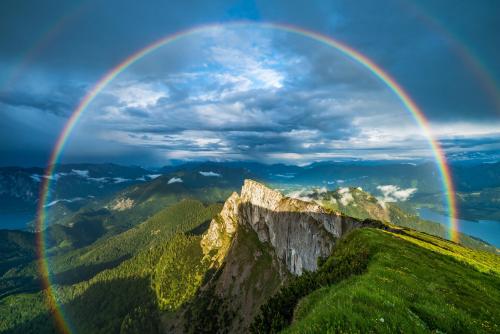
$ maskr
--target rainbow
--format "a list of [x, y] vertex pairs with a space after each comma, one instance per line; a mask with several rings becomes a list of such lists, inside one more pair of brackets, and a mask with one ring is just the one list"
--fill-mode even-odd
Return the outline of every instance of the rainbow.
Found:
[[[163, 46], [176, 41], [184, 37], [211, 29], [220, 28], [220, 24], [215, 24], [197, 27], [176, 33], [160, 39], [131, 55], [103, 76], [83, 98], [65, 125], [59, 137], [51, 154], [43, 183], [38, 207], [37, 226], [38, 234], [37, 247], [39, 259], [39, 270], [43, 279], [43, 285], [46, 290], [48, 298], [48, 304], [53, 312], [57, 327], [62, 333], [70, 333], [71, 331], [60, 306], [50, 278], [47, 258], [45, 252], [45, 239], [43, 235], [46, 214], [45, 205], [48, 200], [51, 177], [70, 134], [80, 118], [89, 105], [102, 90], [115, 78], [132, 64]], [[456, 204], [454, 194], [455, 193], [451, 175], [443, 150], [432, 134], [426, 117], [416, 104], [399, 84], [389, 74], [367, 57], [345, 44], [325, 35], [290, 25], [274, 23], [261, 23], [235, 22], [226, 24], [222, 26], [253, 26], [283, 31], [293, 33], [307, 37], [334, 48], [349, 58], [362, 65], [391, 89], [410, 113], [422, 130], [430, 145], [440, 173], [448, 207], [449, 221], [448, 238], [455, 242], [459, 241]]]

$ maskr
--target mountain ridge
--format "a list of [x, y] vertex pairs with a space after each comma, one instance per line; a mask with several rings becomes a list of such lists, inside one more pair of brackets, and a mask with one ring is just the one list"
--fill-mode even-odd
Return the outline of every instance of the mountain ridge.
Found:
[[300, 275], [304, 270], [313, 271], [317, 269], [317, 258], [324, 257], [330, 253], [335, 241], [354, 228], [361, 226], [360, 221], [343, 215], [339, 212], [324, 209], [321, 205], [284, 196], [280, 192], [271, 189], [256, 181], [246, 179], [239, 195], [235, 192], [229, 197], [217, 219], [213, 220], [202, 242], [208, 253], [214, 249], [221, 247], [219, 238], [224, 231], [231, 237], [235, 233], [237, 224], [245, 225], [251, 227], [262, 243], [269, 243], [275, 250], [279, 259], [285, 263], [289, 271], [296, 275]]
[[[251, 323], [258, 314], [261, 306], [285, 284], [292, 276], [300, 276], [306, 272], [315, 272], [318, 268], [318, 260], [329, 256], [336, 243], [347, 233], [362, 226], [371, 226], [358, 220], [324, 208], [320, 205], [288, 197], [254, 180], [246, 179], [239, 194], [235, 192], [227, 199], [221, 211], [211, 222], [200, 243], [205, 257], [210, 262], [213, 272], [192, 303], [188, 304], [183, 314], [192, 317], [193, 313], [199, 315], [198, 304], [210, 299], [207, 303], [207, 307], [231, 316], [224, 319], [224, 325], [231, 332], [248, 332]], [[196, 322], [193, 317], [174, 325], [177, 331], [198, 332], [203, 326], [188, 327]]]

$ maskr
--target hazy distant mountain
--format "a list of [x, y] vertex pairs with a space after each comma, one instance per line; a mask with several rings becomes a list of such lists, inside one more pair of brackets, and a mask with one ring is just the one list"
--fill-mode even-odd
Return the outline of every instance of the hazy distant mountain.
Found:
[[[349, 162], [331, 162], [325, 161], [302, 166], [279, 164], [270, 165], [254, 162], [193, 162], [160, 168], [160, 172], [171, 172], [185, 170], [191, 170], [227, 168], [242, 168], [267, 181], [279, 181], [287, 183], [310, 184], [327, 184], [343, 186], [363, 186], [370, 191], [380, 184], [396, 184], [401, 187], [418, 186], [422, 191], [427, 192], [441, 191], [441, 177], [435, 164], [427, 162], [420, 163], [400, 162], [369, 161]], [[492, 187], [500, 187], [500, 162], [492, 163], [456, 163], [450, 165], [457, 190], [462, 191], [470, 191]]]
[[[330, 189], [340, 187], [360, 187], [373, 194], [377, 195], [381, 193], [380, 187], [391, 186], [407, 189], [415, 189], [415, 193], [407, 200], [408, 204], [429, 206], [444, 213], [446, 207], [443, 202], [441, 177], [435, 165], [430, 163], [358, 162], [325, 162], [315, 163], [305, 166], [296, 166], [280, 164], [268, 165], [255, 162], [190, 162], [171, 166], [163, 167], [157, 170], [149, 170], [139, 167], [130, 167], [111, 164], [78, 164], [60, 165], [52, 176], [51, 197], [47, 203], [49, 223], [67, 219], [81, 208], [91, 205], [99, 205], [99, 201], [113, 196], [119, 191], [136, 184], [142, 184], [164, 175], [159, 181], [151, 186], [154, 191], [156, 186], [164, 183], [171, 187], [177, 187], [182, 192], [185, 187], [190, 190], [200, 185], [240, 186], [245, 176], [272, 183], [277, 187], [325, 186]], [[452, 163], [451, 168], [455, 185], [458, 192], [457, 201], [461, 217], [468, 219], [485, 219], [496, 220], [500, 219], [500, 211], [495, 209], [497, 200], [500, 195], [500, 163], [468, 163]], [[10, 168], [0, 168], [0, 213], [23, 212], [30, 212], [34, 214], [38, 198], [40, 184], [44, 177], [44, 171], [39, 168]]]
[[129, 167], [112, 164], [70, 164], [59, 166], [52, 175], [45, 175], [45, 171], [41, 168], [24, 168], [12, 167], [0, 168], [0, 228], [2, 223], [2, 213], [28, 212], [34, 215], [38, 202], [40, 189], [43, 180], [47, 178], [51, 179], [50, 197], [46, 204], [46, 208], [50, 211], [49, 218], [49, 224], [71, 214], [80, 208], [90, 203], [110, 195], [130, 185], [147, 181], [160, 175], [139, 167]]

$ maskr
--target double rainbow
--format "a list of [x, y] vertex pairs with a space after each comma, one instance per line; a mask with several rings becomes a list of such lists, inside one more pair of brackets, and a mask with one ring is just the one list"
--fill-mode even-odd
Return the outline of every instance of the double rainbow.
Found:
[[[66, 142], [73, 129], [84, 112], [97, 95], [116, 77], [132, 64], [161, 47], [187, 36], [220, 27], [220, 25], [205, 25], [173, 34], [159, 40], [132, 54], [102, 77], [92, 89], [84, 97], [67, 122], [62, 131], [51, 154], [42, 186], [38, 209], [37, 226], [38, 233], [37, 247], [39, 259], [39, 270], [43, 280], [43, 284], [48, 296], [48, 302], [59, 330], [64, 333], [71, 333], [68, 322], [63, 315], [63, 311], [59, 304], [49, 276], [48, 263], [45, 251], [45, 239], [43, 233], [46, 215], [45, 205], [48, 200], [51, 177], [57, 164]], [[334, 48], [363, 66], [384, 83], [392, 90], [417, 122], [429, 142], [431, 148], [441, 176], [443, 190], [444, 190], [448, 209], [449, 221], [448, 235], [451, 240], [458, 242], [457, 214], [452, 177], [444, 153], [438, 142], [434, 138], [431, 132], [429, 124], [423, 113], [400, 85], [385, 71], [364, 55], [345, 44], [324, 35], [298, 27], [283, 24], [269, 23], [244, 23], [238, 22], [224, 25], [235, 26], [254, 26], [293, 33], [307, 37]]]

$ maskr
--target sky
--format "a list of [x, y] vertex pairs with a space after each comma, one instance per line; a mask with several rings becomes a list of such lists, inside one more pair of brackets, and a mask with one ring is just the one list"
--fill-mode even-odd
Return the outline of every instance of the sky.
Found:
[[211, 26], [162, 47], [131, 65], [100, 92], [86, 110], [69, 138], [61, 157], [61, 162], [112, 162], [147, 166], [164, 165], [180, 160], [250, 160], [299, 164], [322, 160], [407, 160], [432, 158], [432, 152], [422, 131], [392, 91], [368, 70], [337, 50], [308, 37], [263, 26], [265, 22], [288, 24], [323, 34], [350, 46], [376, 63], [404, 88], [425, 114], [433, 133], [451, 160], [475, 159], [498, 160], [500, 156], [500, 63], [498, 1], [416, 1], [402, 0], [368, 1], [94, 1], [7, 1], [0, 2], [0, 165], [44, 166], [64, 125], [81, 100], [100, 78], [130, 55], [163, 37], [198, 26]]

